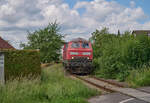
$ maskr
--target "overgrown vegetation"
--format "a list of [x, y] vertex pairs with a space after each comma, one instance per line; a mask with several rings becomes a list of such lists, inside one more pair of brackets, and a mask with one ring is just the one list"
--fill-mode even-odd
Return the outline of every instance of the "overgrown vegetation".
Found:
[[39, 78], [31, 80], [26, 79], [22, 79], [22, 81], [20, 81], [16, 80], [7, 82], [5, 86], [4, 87], [0, 87], [0, 103], [87, 103], [86, 99], [92, 96], [99, 94], [96, 90], [90, 89], [88, 88], [79, 81], [70, 79], [70, 78], [64, 76], [64, 75], [61, 64], [57, 64], [45, 69], [43, 69], [42, 73], [42, 77], [41, 79]]
[[49, 63], [53, 61], [58, 61], [60, 57], [61, 53], [61, 47], [63, 44], [63, 37], [59, 32], [60, 28], [58, 24], [59, 23], [53, 22], [55, 23], [51, 23], [46, 27], [42, 29], [40, 29], [34, 32], [33, 33], [29, 32], [27, 37], [28, 41], [28, 43], [26, 44], [21, 44], [20, 46], [24, 48], [25, 49], [36, 49], [40, 50], [40, 55], [42, 64], [43, 63]]
[[3, 50], [5, 54], [5, 78], [6, 80], [22, 77], [27, 77], [31, 75], [35, 77], [39, 76], [41, 73], [40, 60], [40, 56], [38, 51], [34, 50]]
[[102, 29], [101, 31], [97, 30], [92, 34], [92, 38], [91, 38], [94, 42], [93, 46], [94, 52], [94, 64], [96, 68], [95, 74], [99, 77], [110, 78], [115, 79], [119, 79], [120, 81], [124, 81], [129, 75], [131, 70], [137, 70], [142, 69], [143, 65], [146, 65], [144, 66], [149, 67], [150, 55], [150, 37], [146, 36], [142, 34], [138, 36], [135, 36], [133, 35], [129, 32], [125, 32], [125, 33], [120, 35], [120, 33], [116, 34], [113, 34], [109, 33], [107, 28]]

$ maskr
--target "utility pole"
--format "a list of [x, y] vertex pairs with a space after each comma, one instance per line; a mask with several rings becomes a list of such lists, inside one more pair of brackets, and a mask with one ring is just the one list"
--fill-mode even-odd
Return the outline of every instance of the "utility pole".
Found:
[[0, 84], [4, 85], [3, 84], [5, 83], [4, 72], [4, 52], [1, 52], [0, 50]]

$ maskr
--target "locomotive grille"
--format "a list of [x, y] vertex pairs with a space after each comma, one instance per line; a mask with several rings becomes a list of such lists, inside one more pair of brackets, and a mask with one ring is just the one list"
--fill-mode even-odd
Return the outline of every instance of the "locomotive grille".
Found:
[[77, 62], [87, 61], [88, 60], [87, 57], [73, 57], [75, 58], [71, 60], [74, 61], [79, 61]]
[[67, 69], [73, 73], [87, 73], [91, 72], [92, 68], [92, 60], [88, 59], [88, 57], [74, 57], [74, 58], [68, 61], [68, 68], [70, 69]]

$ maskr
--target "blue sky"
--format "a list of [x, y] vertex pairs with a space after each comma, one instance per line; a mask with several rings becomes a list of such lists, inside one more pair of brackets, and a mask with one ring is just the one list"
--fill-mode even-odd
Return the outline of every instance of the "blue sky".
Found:
[[[150, 0], [105, 0], [108, 1], [113, 1], [117, 2], [122, 5], [128, 7], [130, 6], [130, 2], [133, 1], [135, 2], [135, 7], [141, 7], [148, 16], [150, 16]], [[64, 2], [68, 3], [71, 8], [79, 1], [94, 1], [92, 0], [64, 0]]]
[[[147, 19], [146, 19], [142, 21], [140, 21], [138, 22], [144, 23], [142, 22], [144, 21], [148, 21], [150, 18], [150, 9], [149, 5], [150, 7], [149, 3], [150, 5], [150, 0], [114, 0], [119, 3], [120, 3], [120, 4], [125, 6], [128, 7], [130, 6], [130, 2], [133, 1], [135, 2], [135, 7], [141, 7], [144, 11], [147, 16], [148, 16]], [[109, 0], [107, 1], [111, 1], [113, 0]]]
[[[131, 3], [131, 1], [133, 1], [135, 4], [134, 8], [135, 7], [141, 7], [142, 8], [144, 12], [147, 17], [146, 18], [142, 20], [138, 20], [138, 22], [140, 22], [142, 24], [146, 22], [147, 21], [149, 21], [150, 17], [150, 10], [149, 3], [150, 5], [150, 0], [106, 0], [107, 1], [112, 2], [110, 1], [114, 1], [125, 7], [130, 7]], [[72, 8], [76, 5], [77, 2], [82, 1], [87, 1], [85, 2], [89, 1], [89, 2], [94, 0], [64, 0], [65, 3], [69, 4], [69, 7]], [[80, 8], [79, 10], [78, 8], [79, 13], [82, 15], [84, 13], [85, 9], [84, 8]]]
[[[149, 15], [150, 15], [150, 6], [149, 8], [150, 4], [150, 0], [106, 0], [109, 1], [115, 1], [122, 5], [126, 6], [126, 7], [130, 6], [130, 2], [133, 1], [136, 3], [136, 7], [138, 7], [138, 6], [142, 7], [145, 12]], [[69, 4], [71, 8], [79, 1], [93, 1], [91, 0], [65, 0], [63, 1]]]
[[[148, 15], [150, 16], [150, 6], [149, 8], [150, 4], [150, 0], [133, 0], [135, 2], [136, 6], [136, 7], [140, 7], [143, 8], [144, 12]], [[122, 5], [124, 5], [128, 7], [130, 5], [130, 1], [132, 0], [115, 0], [117, 2], [121, 4]], [[107, 1], [111, 1], [113, 0], [109, 0]]]
[[149, 9], [150, 0], [0, 0], [0, 36], [5, 39], [10, 41], [14, 46], [18, 48], [18, 44], [21, 42], [27, 42], [27, 31], [34, 31], [47, 26], [48, 24], [57, 20], [60, 24], [61, 28], [61, 33], [64, 34], [68, 34], [65, 39], [69, 40], [76, 37], [82, 37], [88, 39], [91, 35], [91, 33], [95, 31], [97, 29], [101, 30], [104, 26], [105, 27], [109, 28], [109, 32], [115, 33], [119, 30], [122, 32], [126, 31], [139, 30], [150, 30], [150, 7]]
[[93, 1], [91, 0], [64, 0], [64, 2], [68, 3], [71, 8], [79, 1]]

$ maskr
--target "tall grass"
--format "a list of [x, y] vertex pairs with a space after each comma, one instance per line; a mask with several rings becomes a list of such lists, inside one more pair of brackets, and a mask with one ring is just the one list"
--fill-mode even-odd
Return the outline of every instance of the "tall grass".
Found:
[[60, 63], [59, 65], [55, 65], [42, 70], [42, 78], [39, 78], [30, 80], [25, 78], [20, 81], [16, 80], [10, 81], [4, 86], [0, 86], [0, 103], [87, 103], [86, 99], [92, 96], [99, 94], [96, 90], [90, 89], [83, 84], [79, 81], [73, 80], [67, 77], [65, 77], [62, 68], [61, 70], [62, 66]]
[[7, 83], [5, 86], [1, 86], [0, 89], [0, 103], [40, 103], [40, 101], [41, 101], [39, 97], [40, 91], [41, 88], [40, 83], [38, 79], [36, 80], [32, 80], [32, 81], [25, 79], [24, 79], [21, 81], [15, 80]]

